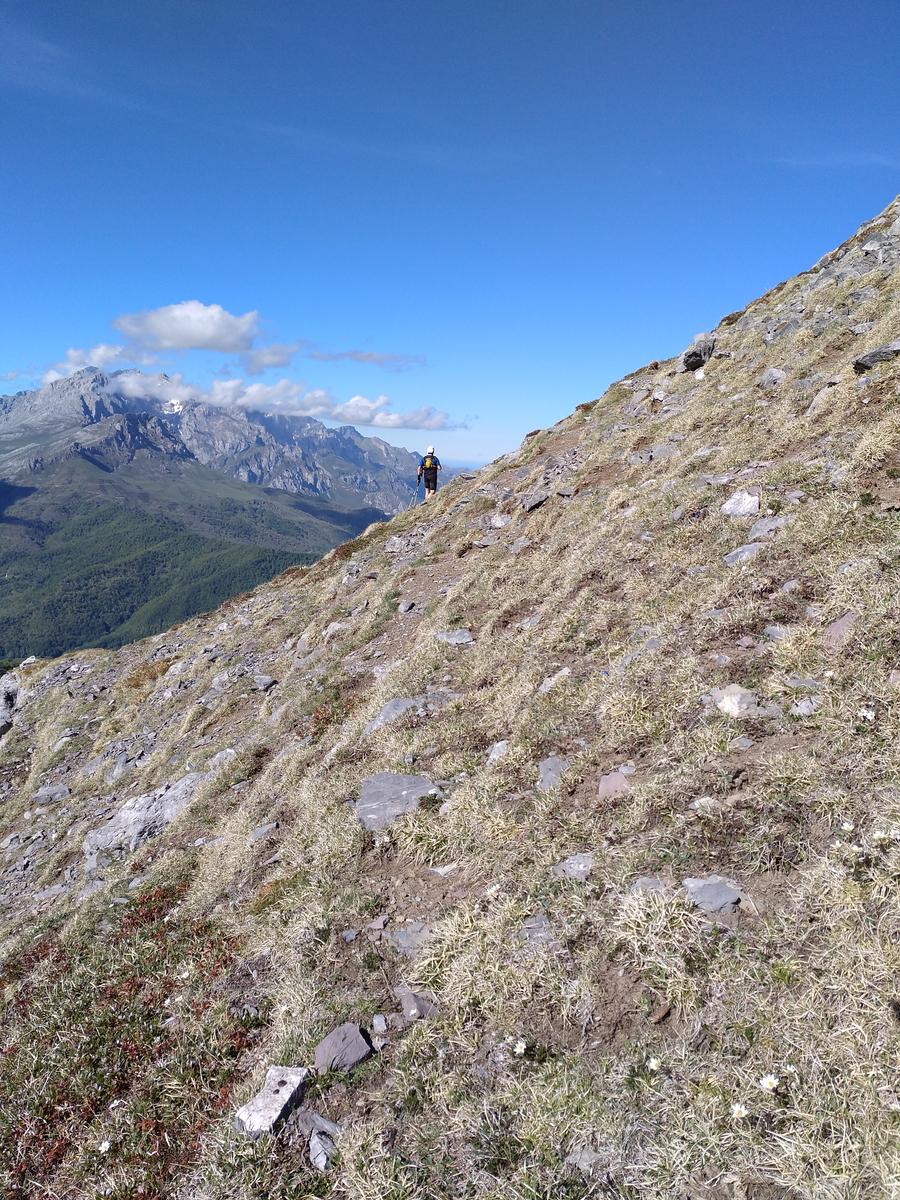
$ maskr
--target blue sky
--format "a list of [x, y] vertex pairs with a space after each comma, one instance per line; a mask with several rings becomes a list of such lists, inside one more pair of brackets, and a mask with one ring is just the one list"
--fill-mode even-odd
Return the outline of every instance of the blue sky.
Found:
[[349, 421], [415, 449], [432, 440], [448, 460], [482, 461], [515, 445], [529, 429], [551, 423], [644, 361], [676, 353], [698, 332], [835, 246], [900, 192], [900, 12], [895, 0], [857, 0], [853, 7], [806, 0], [633, 0], [628, 4], [581, 0], [257, 0], [0, 0], [0, 377], [0, 391], [13, 391], [97, 357], [107, 369], [136, 364], [174, 376], [172, 386]]

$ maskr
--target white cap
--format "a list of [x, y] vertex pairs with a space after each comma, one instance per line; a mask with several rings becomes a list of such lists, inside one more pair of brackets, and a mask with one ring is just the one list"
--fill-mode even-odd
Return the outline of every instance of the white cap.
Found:
[[434, 454], [434, 448], [433, 446], [429, 446], [426, 450], [426, 454]]

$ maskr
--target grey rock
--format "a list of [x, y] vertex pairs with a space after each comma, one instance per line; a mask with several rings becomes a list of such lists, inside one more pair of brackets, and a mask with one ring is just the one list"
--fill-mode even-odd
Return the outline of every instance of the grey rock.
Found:
[[758, 383], [761, 388], [768, 389], [779, 387], [783, 384], [786, 378], [786, 372], [780, 368], [770, 367], [765, 370]]
[[546, 758], [538, 764], [538, 773], [537, 790], [545, 793], [551, 791], [558, 786], [562, 776], [568, 767], [567, 759], [554, 755]]
[[826, 627], [823, 640], [826, 650], [837, 650], [844, 646], [849, 640], [859, 616], [857, 612], [851, 610], [832, 622]]
[[511, 523], [512, 518], [508, 515], [500, 513], [491, 514], [489, 525], [494, 529], [503, 529]]
[[57, 802], [64, 799], [70, 795], [70, 790], [67, 786], [60, 784], [47, 784], [38, 789], [34, 798], [38, 803]]
[[751, 541], [757, 541], [762, 538], [769, 537], [792, 522], [793, 518], [786, 516], [762, 517], [750, 527], [749, 534]]
[[789, 712], [792, 716], [803, 718], [811, 716], [820, 709], [823, 703], [823, 697], [820, 695], [815, 695], [802, 698], [791, 705]]
[[388, 826], [392, 821], [419, 808], [423, 797], [437, 794], [437, 790], [431, 780], [423, 776], [419, 776], [382, 772], [363, 780], [359, 797], [355, 806], [356, 815], [363, 827], [371, 831], [378, 831]]
[[572, 673], [570, 668], [564, 667], [551, 676], [546, 677], [541, 683], [537, 689], [539, 694], [547, 694]]
[[198, 787], [205, 777], [199, 773], [190, 773], [172, 785], [167, 785], [153, 792], [135, 797], [125, 803], [119, 811], [102, 826], [86, 835], [83, 846], [88, 870], [96, 868], [100, 855], [133, 852], [146, 841], [156, 836], [180, 816], [190, 803]]
[[711, 697], [716, 706], [723, 714], [738, 719], [743, 719], [759, 715], [761, 711], [757, 695], [754, 691], [742, 687], [736, 684], [730, 684], [725, 687], [712, 690]]
[[590, 852], [581, 852], [570, 855], [565, 859], [553, 866], [552, 872], [556, 877], [569, 879], [584, 882], [588, 879], [594, 867], [594, 855]]
[[273, 677], [263, 674], [256, 674], [254, 677], [254, 689], [261, 691], [266, 692], [276, 685], [278, 681]]
[[422, 993], [418, 993], [403, 985], [398, 985], [394, 990], [394, 994], [400, 1002], [403, 1018], [408, 1022], [435, 1016], [439, 1010], [434, 1001]]
[[[565, 1164], [578, 1170], [590, 1177], [596, 1176], [607, 1168], [609, 1163], [609, 1158], [587, 1148], [583, 1148], [571, 1152], [564, 1160]], [[615, 1193], [607, 1193], [613, 1195]]]
[[384, 548], [386, 553], [393, 554], [401, 553], [405, 550], [407, 545], [406, 540], [398, 536], [391, 536], [386, 540]]
[[327, 1171], [331, 1161], [337, 1153], [335, 1143], [326, 1133], [315, 1130], [310, 1135], [308, 1147], [308, 1151], [311, 1164], [318, 1170], [322, 1172]]
[[346, 1071], [366, 1060], [372, 1054], [372, 1047], [364, 1030], [357, 1024], [349, 1022], [339, 1026], [328, 1034], [315, 1048], [314, 1059], [317, 1072], [323, 1074], [331, 1070]]
[[372, 1031], [378, 1034], [383, 1034], [387, 1032], [387, 1021], [384, 1015], [379, 1013], [374, 1015], [372, 1019]]
[[880, 346], [854, 359], [853, 363], [854, 371], [858, 374], [862, 374], [881, 363], [890, 361], [900, 355], [900, 339], [891, 343]]
[[501, 740], [494, 744], [490, 750], [485, 764], [487, 768], [491, 768], [497, 764], [508, 752], [509, 744], [507, 740]]
[[4, 736], [12, 727], [13, 721], [13, 714], [20, 702], [20, 690], [18, 680], [14, 674], [8, 673], [0, 677], [0, 737]]
[[756, 515], [759, 511], [760, 504], [759, 495], [743, 490], [738, 490], [726, 501], [720, 507], [720, 512], [724, 515], [734, 518]]
[[718, 875], [711, 875], [703, 878], [688, 878], [683, 881], [683, 886], [689, 899], [695, 906], [708, 913], [732, 913], [738, 908], [742, 899], [741, 894], [731, 882]]
[[435, 632], [434, 636], [436, 640], [452, 646], [461, 646], [474, 644], [475, 639], [469, 629], [457, 629], [456, 630]]
[[264, 1086], [256, 1096], [236, 1112], [233, 1124], [237, 1132], [256, 1138], [262, 1135], [276, 1133], [296, 1106], [302, 1101], [308, 1075], [306, 1067], [272, 1066], [267, 1070]]
[[631, 786], [625, 773], [621, 769], [617, 769], [601, 776], [598, 782], [598, 799], [608, 798], [627, 793], [631, 791]]
[[732, 567], [751, 561], [764, 548], [764, 544], [759, 542], [751, 542], [738, 547], [732, 551], [724, 555], [723, 561], [727, 566]]
[[398, 605], [398, 612], [405, 615], [412, 611], [415, 607], [414, 601], [410, 600], [401, 600]]
[[550, 492], [543, 490], [538, 490], [524, 496], [521, 501], [521, 506], [526, 513], [530, 513], [545, 504], [550, 498]]
[[404, 925], [388, 930], [384, 936], [386, 941], [399, 953], [407, 957], [412, 958], [431, 935], [431, 927], [423, 921], [417, 920], [407, 921]]
[[254, 844], [271, 836], [279, 827], [279, 822], [275, 821], [271, 821], [260, 825], [253, 829], [249, 834], [247, 840], [250, 845]]
[[426, 716], [426, 696], [420, 696], [411, 698], [397, 698], [386, 703], [375, 717], [367, 723], [364, 729], [365, 735], [369, 735], [384, 727], [393, 723], [410, 712], [414, 712], [419, 716]]
[[517, 556], [527, 550], [532, 544], [531, 538], [523, 537], [515, 540], [509, 547], [510, 553]]
[[680, 361], [679, 370], [684, 371], [693, 371], [702, 368], [712, 356], [716, 346], [716, 336], [707, 332], [696, 336], [691, 346], [682, 353]]
[[232, 761], [237, 757], [237, 752], [233, 748], [227, 747], [212, 756], [207, 765], [208, 771], [217, 771]]
[[561, 948], [561, 943], [555, 929], [545, 914], [539, 912], [525, 919], [520, 928], [520, 939], [528, 950], [550, 949], [555, 950]]

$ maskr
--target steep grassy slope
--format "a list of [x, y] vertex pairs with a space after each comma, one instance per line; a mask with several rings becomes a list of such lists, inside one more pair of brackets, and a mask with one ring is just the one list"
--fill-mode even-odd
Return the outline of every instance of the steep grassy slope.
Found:
[[[900, 1190], [897, 1077], [900, 946], [900, 568], [896, 484], [900, 467], [900, 355], [861, 356], [900, 337], [900, 199], [838, 252], [725, 321], [687, 362], [652, 363], [472, 478], [457, 478], [430, 503], [205, 616], [136, 645], [23, 666], [0, 689], [12, 711], [0, 749], [2, 892], [0, 1179], [10, 1197], [347, 1198], [690, 1198], [694, 1200], [887, 1200]], [[350, 1073], [316, 1076], [305, 1104], [343, 1127], [329, 1171], [312, 1168], [302, 1124], [252, 1143], [232, 1129], [234, 1110], [260, 1088], [268, 1064], [309, 1065], [322, 1035], [350, 1019], [376, 1031], [375, 1013], [389, 1018], [381, 1051]], [[440, 793], [373, 834], [355, 815], [362, 782], [381, 771], [420, 775]], [[108, 833], [168, 782], [185, 805], [131, 848]], [[437, 1006], [418, 1021], [400, 1017], [399, 984]], [[369, 727], [389, 700], [418, 698], [395, 720]], [[709, 892], [690, 883], [713, 874], [729, 882]]]

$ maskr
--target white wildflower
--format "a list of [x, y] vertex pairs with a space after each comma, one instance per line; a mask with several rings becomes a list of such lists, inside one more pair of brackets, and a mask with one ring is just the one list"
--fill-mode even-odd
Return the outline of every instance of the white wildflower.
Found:
[[779, 1078], [773, 1074], [766, 1074], [759, 1079], [759, 1087], [766, 1092], [773, 1093], [777, 1090], [780, 1082]]
[[748, 1108], [742, 1103], [734, 1103], [731, 1107], [731, 1117], [736, 1120], [741, 1120], [747, 1117], [749, 1113]]
[[658, 1072], [662, 1066], [661, 1060], [658, 1057], [654, 1056], [647, 1059], [647, 1068], [652, 1072]]
[[850, 833], [854, 831], [855, 827], [854, 823], [846, 820], [841, 823], [841, 829], [843, 832]]
[[98, 1149], [101, 1154], [105, 1154], [111, 1149], [111, 1144], [109, 1140], [103, 1140], [99, 1145]]
[[513, 1051], [516, 1056], [522, 1056], [526, 1053], [527, 1047], [526, 1040], [520, 1039], [514, 1044]]
[[868, 722], [874, 722], [876, 717], [874, 709], [867, 707], [862, 707], [857, 710], [857, 715], [859, 718]]

